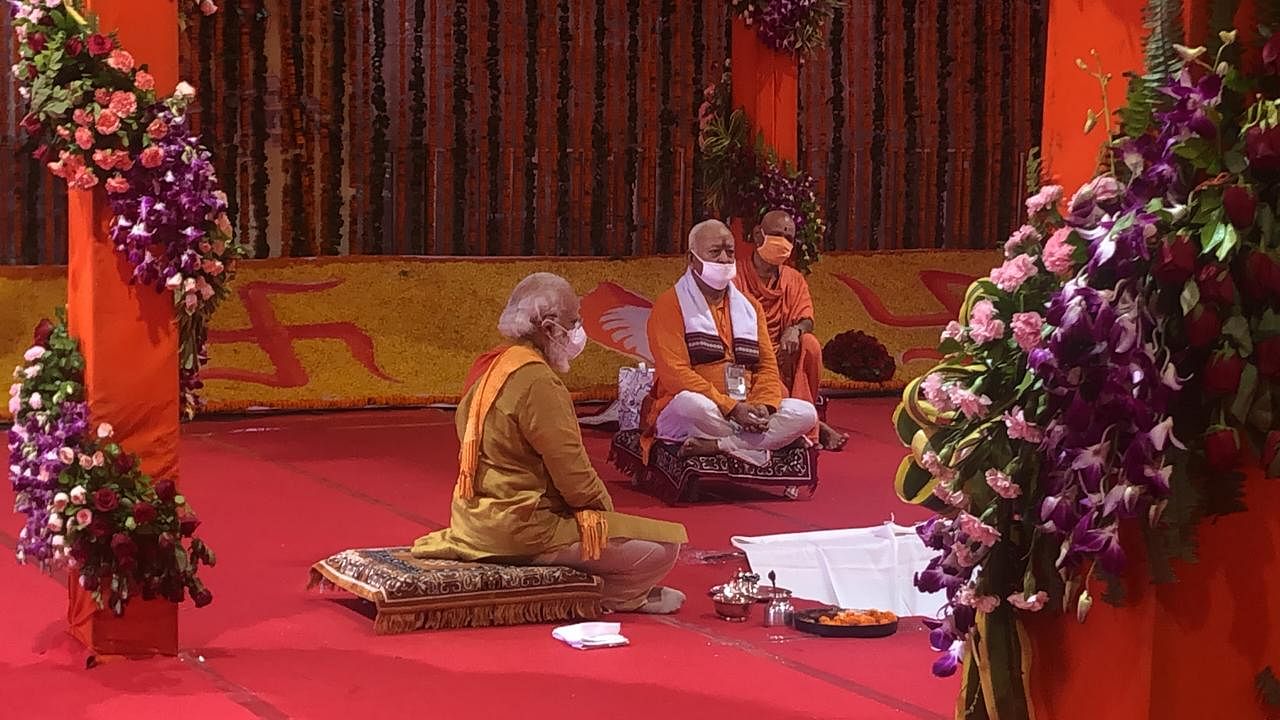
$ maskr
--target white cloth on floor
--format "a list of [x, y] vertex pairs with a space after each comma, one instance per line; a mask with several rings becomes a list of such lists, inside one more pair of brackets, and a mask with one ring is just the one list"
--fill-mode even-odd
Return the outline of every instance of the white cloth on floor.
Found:
[[924, 546], [914, 529], [888, 521], [881, 526], [754, 537], [732, 537], [732, 544], [746, 553], [752, 572], [765, 577], [771, 570], [776, 573], [778, 586], [790, 589], [795, 596], [845, 608], [889, 610], [901, 616], [935, 616], [945, 602], [944, 594], [924, 594], [913, 586], [914, 575], [925, 568], [935, 552]]
[[577, 649], [592, 649], [624, 646], [629, 645], [629, 640], [620, 634], [621, 624], [608, 622], [586, 622], [554, 628], [552, 634], [554, 638]]
[[754, 465], [763, 466], [769, 461], [770, 453], [788, 446], [807, 435], [817, 423], [817, 411], [811, 403], [796, 399], [784, 399], [775, 414], [770, 417], [768, 429], [761, 433], [747, 432], [725, 417], [711, 399], [699, 393], [684, 391], [675, 396], [658, 416], [655, 429], [657, 438], [664, 441], [683, 442], [691, 437], [717, 440], [721, 451]]

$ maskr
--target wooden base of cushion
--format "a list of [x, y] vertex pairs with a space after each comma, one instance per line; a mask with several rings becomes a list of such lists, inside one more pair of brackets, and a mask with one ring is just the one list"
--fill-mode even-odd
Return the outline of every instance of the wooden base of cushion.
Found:
[[671, 443], [654, 443], [648, 465], [643, 464], [639, 431], [626, 431], [615, 434], [608, 459], [622, 472], [633, 478], [637, 487], [672, 505], [697, 502], [699, 494], [699, 485], [707, 481], [753, 486], [806, 488], [810, 497], [815, 493], [818, 482], [817, 471], [817, 449], [797, 446], [774, 452], [769, 463], [761, 467], [752, 466], [728, 455], [718, 455], [684, 458], [678, 456], [679, 446]]
[[601, 616], [601, 579], [571, 568], [554, 566], [516, 566], [413, 558], [408, 547], [345, 550], [313, 565], [308, 588], [341, 589], [374, 604], [377, 612], [374, 627], [376, 634], [398, 634], [417, 630], [508, 625], [593, 619]]

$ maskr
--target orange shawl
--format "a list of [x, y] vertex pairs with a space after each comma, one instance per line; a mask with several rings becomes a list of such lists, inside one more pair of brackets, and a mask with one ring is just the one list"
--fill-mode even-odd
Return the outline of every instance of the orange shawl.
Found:
[[775, 347], [780, 343], [782, 331], [803, 320], [814, 318], [814, 309], [807, 282], [800, 272], [788, 266], [781, 266], [777, 285], [770, 286], [760, 279], [755, 269], [753, 252], [738, 260], [738, 269], [735, 284], [741, 292], [755, 299], [763, 309], [770, 337]]
[[[479, 357], [473, 365], [465, 382], [464, 392], [469, 392], [474, 385], [475, 390], [468, 408], [459, 459], [459, 470], [456, 489], [457, 495], [464, 500], [475, 496], [475, 478], [484, 423], [488, 413], [501, 390], [512, 373], [531, 363], [545, 363], [543, 356], [535, 349], [525, 344], [493, 349]], [[578, 527], [583, 560], [598, 560], [608, 539], [607, 519], [598, 511], [583, 509], [574, 512]]]

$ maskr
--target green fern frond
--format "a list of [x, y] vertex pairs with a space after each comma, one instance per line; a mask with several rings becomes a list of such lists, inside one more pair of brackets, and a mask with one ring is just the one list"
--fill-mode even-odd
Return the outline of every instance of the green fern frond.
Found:
[[1043, 184], [1043, 170], [1039, 147], [1032, 147], [1028, 153], [1025, 168], [1025, 182], [1024, 195], [1028, 197], [1038, 192], [1041, 188]]
[[1142, 75], [1126, 74], [1129, 79], [1125, 108], [1120, 111], [1123, 132], [1132, 137], [1144, 133], [1151, 125], [1152, 115], [1167, 99], [1160, 89], [1182, 70], [1182, 62], [1174, 46], [1184, 43], [1182, 19], [1183, 8], [1181, 0], [1148, 0], [1143, 12], [1146, 35], [1144, 42], [1144, 57], [1145, 71]]

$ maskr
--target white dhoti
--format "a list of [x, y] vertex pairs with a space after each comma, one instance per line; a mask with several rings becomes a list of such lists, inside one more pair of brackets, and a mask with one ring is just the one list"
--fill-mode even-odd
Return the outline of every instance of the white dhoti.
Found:
[[690, 438], [717, 440], [719, 450], [759, 467], [768, 463], [771, 451], [782, 449], [805, 437], [818, 422], [816, 408], [809, 402], [796, 399], [783, 399], [776, 413], [770, 417], [767, 430], [760, 432], [748, 432], [724, 416], [714, 402], [702, 394], [686, 391], [675, 396], [659, 415], [656, 421], [655, 434], [659, 440], [681, 443]]

